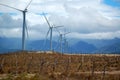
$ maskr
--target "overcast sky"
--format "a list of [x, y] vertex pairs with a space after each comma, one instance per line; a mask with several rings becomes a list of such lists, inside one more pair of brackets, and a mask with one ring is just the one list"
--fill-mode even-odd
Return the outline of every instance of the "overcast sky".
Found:
[[[84, 39], [112, 39], [116, 37], [120, 38], [120, 0], [33, 0], [31, 4], [28, 8], [27, 17], [27, 24], [29, 32], [29, 38], [32, 39], [41, 39], [45, 38], [45, 36], [49, 28], [42, 14], [42, 12], [45, 12], [51, 25], [60, 26], [64, 26], [64, 28], [59, 28], [61, 32], [67, 31], [65, 32], [72, 32], [66, 36], [69, 38]], [[6, 7], [0, 5], [0, 36], [3, 37], [19, 37], [20, 39], [22, 32], [22, 13], [13, 9]], [[0, 0], [0, 3], [4, 4], [23, 10], [29, 2], [31, 0]], [[54, 31], [53, 29], [53, 37], [58, 36], [58, 34], [55, 29]]]

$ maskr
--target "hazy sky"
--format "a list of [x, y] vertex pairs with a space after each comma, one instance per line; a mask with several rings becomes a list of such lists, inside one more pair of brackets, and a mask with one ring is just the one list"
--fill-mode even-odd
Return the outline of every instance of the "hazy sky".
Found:
[[[87, 39], [111, 39], [116, 37], [120, 38], [120, 0], [33, 0], [31, 4], [28, 9], [27, 16], [27, 24], [29, 32], [29, 38], [32, 39], [41, 39], [45, 38], [45, 36], [49, 28], [42, 14], [42, 12], [45, 12], [51, 24], [52, 25], [61, 26], [61, 25], [65, 27], [60, 29], [61, 32], [65, 31], [65, 30], [69, 32], [70, 31], [71, 33], [67, 35], [68, 38]], [[13, 9], [8, 8], [0, 5], [0, 36], [3, 37], [21, 37], [22, 27], [22, 13]], [[0, 0], [0, 3], [4, 4], [23, 10], [29, 2], [31, 0]], [[58, 36], [58, 34], [54, 29], [53, 36], [55, 36], [53, 37]]]

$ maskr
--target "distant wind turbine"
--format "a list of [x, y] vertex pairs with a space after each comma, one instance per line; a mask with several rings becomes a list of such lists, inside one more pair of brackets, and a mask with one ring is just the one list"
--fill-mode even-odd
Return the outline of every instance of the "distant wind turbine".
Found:
[[[59, 32], [61, 31], [57, 30], [60, 36], [59, 35], [60, 39], [60, 52], [63, 53], [63, 45], [62, 47], [63, 41], [63, 36], [64, 38], [64, 43], [67, 44], [67, 42], [65, 38], [65, 35], [69, 34], [71, 32], [63, 33], [63, 34]], [[65, 46], [65, 45], [64, 44], [64, 46]]]
[[49, 29], [46, 36], [46, 39], [50, 32], [50, 51], [54, 50], [52, 48], [52, 37], [53, 33], [51, 32], [53, 32], [53, 28], [63, 27], [61, 26], [54, 26], [50, 24], [44, 12], [43, 15], [49, 27]]
[[31, 3], [33, 1], [31, 0], [30, 1], [27, 6], [26, 6], [24, 10], [18, 9], [14, 7], [9, 6], [5, 4], [1, 4], [0, 2], [0, 5], [14, 9], [23, 13], [23, 24], [22, 37], [22, 49], [24, 52], [25, 48], [25, 37], [26, 39], [25, 31], [27, 31], [26, 19], [26, 15], [27, 9]]
[[68, 32], [63, 34], [64, 36], [64, 53], [67, 48], [68, 46], [68, 44], [67, 40], [65, 36], [71, 32]]

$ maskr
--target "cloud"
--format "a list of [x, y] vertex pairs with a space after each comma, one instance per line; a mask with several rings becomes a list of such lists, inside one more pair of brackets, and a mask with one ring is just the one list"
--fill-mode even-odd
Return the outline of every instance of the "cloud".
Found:
[[[116, 31], [118, 32], [106, 32], [96, 33], [82, 34], [76, 32], [70, 33], [71, 34], [66, 36], [69, 38], [82, 39], [113, 39], [117, 37], [120, 38], [120, 34], [119, 36], [120, 32], [120, 31]], [[71, 37], [71, 35], [72, 35], [72, 36]]]
[[[33, 0], [33, 1], [29, 8], [28, 7], [27, 17], [28, 31], [29, 29], [30, 38], [35, 39], [41, 39], [45, 38], [45, 36], [49, 28], [44, 18], [41, 14], [43, 11], [47, 13], [47, 15], [46, 15], [51, 24], [56, 24], [54, 25], [58, 26], [64, 25], [64, 28], [68, 31], [72, 32], [69, 37], [74, 38], [95, 38], [111, 39], [109, 38], [120, 37], [118, 34], [120, 30], [120, 26], [119, 28], [120, 22], [120, 12], [119, 8], [118, 8], [105, 4], [103, 0]], [[0, 12], [5, 13], [16, 13], [16, 15], [7, 15], [9, 14], [0, 15], [0, 25], [1, 23], [0, 32], [2, 37], [3, 32], [5, 36], [14, 37], [18, 37], [15, 35], [19, 35], [19, 37], [21, 36], [21, 32], [22, 20], [22, 13], [19, 12], [9, 8], [3, 7], [0, 6]], [[19, 1], [11, 0], [1, 0], [0, 4], [1, 3], [7, 4], [9, 5], [20, 9], [24, 9], [28, 3], [30, 1], [28, 0], [17, 0]], [[18, 30], [19, 34], [12, 34], [17, 31], [15, 30]], [[53, 30], [54, 32], [54, 37], [57, 36], [55, 30]], [[8, 34], [7, 31], [9, 31], [12, 33], [10, 34]], [[100, 36], [102, 37], [97, 37]]]
[[0, 28], [4, 28], [8, 29], [13, 28], [17, 28], [22, 26], [21, 23], [22, 25], [22, 20], [20, 19], [15, 19], [17, 20], [12, 19], [12, 17], [11, 16], [7, 14], [2, 14], [4, 15], [0, 16], [0, 25], [1, 23]]
[[1, 30], [0, 28], [0, 36], [3, 37], [7, 37], [12, 38], [10, 37], [15, 38], [21, 38], [22, 34], [21, 32], [23, 31], [19, 28], [15, 28], [9, 29], [2, 28]]
[[[97, 10], [93, 8], [89, 7], [83, 7], [79, 9], [72, 8], [68, 6], [64, 7], [66, 8], [67, 15], [66, 17], [64, 16], [59, 16], [55, 15], [55, 17], [54, 16], [54, 15], [50, 18], [54, 18], [52, 21], [54, 21], [54, 23], [61, 23], [63, 26], [63, 23], [66, 27], [67, 28], [71, 28], [72, 31], [76, 31], [82, 33], [86, 33], [99, 32], [103, 32], [116, 31], [120, 29], [119, 27], [120, 23], [120, 19], [109, 19], [109, 18], [105, 16]], [[59, 20], [56, 20], [57, 19]]]

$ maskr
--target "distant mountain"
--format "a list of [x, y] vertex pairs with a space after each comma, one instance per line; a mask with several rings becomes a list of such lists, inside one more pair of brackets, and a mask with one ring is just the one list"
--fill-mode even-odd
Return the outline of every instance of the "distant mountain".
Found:
[[17, 38], [6, 38], [0, 37], [0, 47], [6, 48], [9, 49], [20, 49], [21, 47], [21, 39]]
[[[29, 41], [27, 45], [27, 49], [30, 50], [50, 50], [50, 41], [48, 40], [37, 40], [33, 41]], [[54, 41], [52, 43], [53, 47], [53, 51], [54, 50], [58, 43]]]
[[17, 38], [10, 38], [0, 37], [0, 53], [4, 53], [9, 52], [17, 51], [21, 49], [21, 39]]
[[91, 53], [97, 49], [93, 44], [88, 44], [88, 43], [83, 41], [79, 41], [79, 42], [73, 45], [72, 48], [73, 50], [71, 51], [78, 53]]
[[[5, 52], [10, 52], [18, 50], [21, 50], [21, 39], [17, 38], [6, 38], [0, 37], [0, 53]], [[26, 50], [32, 51], [31, 50], [35, 51], [38, 50], [36, 51], [41, 50], [46, 50], [44, 51], [49, 50], [50, 50], [50, 41], [48, 40], [30, 40], [28, 41], [27, 39], [26, 44]], [[52, 42], [53, 48], [53, 50], [57, 49], [58, 51], [58, 45], [57, 47], [58, 43], [54, 41]]]
[[120, 43], [115, 43], [108, 46], [105, 46], [101, 48], [94, 52], [101, 53], [120, 53]]
[[112, 39], [90, 39], [82, 40], [90, 44], [93, 44], [95, 47], [100, 48], [107, 46], [109, 46], [116, 43], [120, 43], [120, 39], [119, 38], [116, 38]]
[[[63, 50], [63, 52], [70, 53], [75, 53], [73, 52], [78, 53], [120, 53], [120, 39], [118, 38], [114, 38], [116, 39], [104, 40], [96, 40], [98, 39], [94, 40], [93, 39], [83, 40], [77, 40], [73, 39], [70, 43], [69, 41], [69, 46], [68, 48], [64, 48]], [[19, 38], [6, 38], [0, 37], [0, 53], [5, 52], [9, 52], [14, 51], [21, 50], [21, 39]], [[33, 51], [43, 50], [45, 51], [50, 50], [50, 41], [48, 40], [44, 41], [46, 40], [27, 40], [26, 43], [26, 50]], [[60, 43], [58, 43], [55, 41], [51, 42], [53, 43], [53, 50], [60, 52]], [[64, 47], [64, 43], [63, 46]]]
[[0, 53], [6, 53], [10, 52], [21, 51], [17, 49], [12, 49], [4, 48], [0, 47]]

